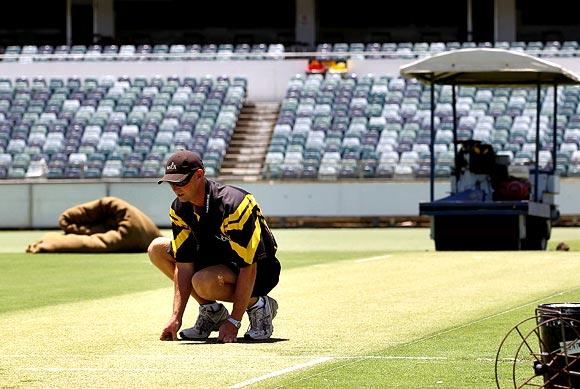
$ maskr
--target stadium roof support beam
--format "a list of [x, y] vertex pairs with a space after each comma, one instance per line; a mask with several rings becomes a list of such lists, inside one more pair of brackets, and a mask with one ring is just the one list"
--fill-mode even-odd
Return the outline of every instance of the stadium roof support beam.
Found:
[[494, 41], [504, 41], [511, 42], [516, 40], [516, 7], [515, 0], [494, 0]]
[[[78, 38], [73, 36], [73, 5], [83, 4], [91, 7], [92, 11], [92, 39], [93, 43], [99, 43], [100, 38], [114, 38], [115, 34], [114, 11], [114, 0], [66, 0], [66, 45], [73, 46], [73, 38]], [[75, 19], [76, 24], [80, 22]]]
[[93, 39], [104, 38], [114, 38], [115, 34], [114, 11], [113, 0], [92, 0], [93, 12]]
[[316, 2], [316, 0], [295, 0], [296, 2], [295, 40], [299, 43], [303, 43], [313, 48], [316, 44], [317, 34]]
[[466, 40], [470, 42], [473, 41], [473, 5], [472, 0], [466, 0], [466, 17], [467, 35]]
[[66, 44], [69, 46], [73, 45], [72, 44], [72, 0], [66, 0]]

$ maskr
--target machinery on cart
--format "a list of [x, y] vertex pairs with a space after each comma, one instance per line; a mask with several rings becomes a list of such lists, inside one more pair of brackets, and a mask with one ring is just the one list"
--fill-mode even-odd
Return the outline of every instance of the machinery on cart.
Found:
[[[444, 53], [416, 61], [400, 68], [401, 75], [407, 78], [413, 78], [430, 85], [431, 98], [430, 187], [430, 201], [419, 203], [420, 214], [431, 216], [431, 237], [434, 241], [436, 250], [545, 250], [550, 237], [552, 223], [560, 217], [555, 198], [559, 190], [559, 177], [556, 173], [558, 85], [580, 84], [580, 78], [558, 65], [521, 53], [497, 49], [465, 49]], [[511, 87], [527, 87], [536, 89], [536, 122], [534, 158], [530, 165], [510, 165], [510, 157], [496, 153], [492, 145], [476, 140], [458, 140], [456, 95], [458, 86]], [[451, 195], [434, 200], [435, 174], [435, 85], [450, 85], [452, 89], [454, 170], [451, 175]], [[553, 98], [552, 135], [547, 141], [540, 136], [540, 120], [542, 87], [553, 87]], [[551, 162], [541, 168], [539, 154], [541, 149], [551, 150]]]

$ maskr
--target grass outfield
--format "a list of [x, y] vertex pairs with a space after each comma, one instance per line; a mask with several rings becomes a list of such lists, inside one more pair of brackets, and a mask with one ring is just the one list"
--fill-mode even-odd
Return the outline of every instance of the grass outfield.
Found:
[[[156, 340], [171, 312], [172, 284], [150, 265], [145, 254], [118, 254], [96, 255], [60, 254], [27, 255], [23, 252], [26, 245], [41, 236], [42, 232], [0, 232], [0, 386], [48, 387], [148, 387], [184, 385], [188, 387], [411, 387], [481, 388], [495, 386], [494, 369], [495, 353], [504, 335], [520, 321], [531, 316], [540, 302], [580, 301], [580, 229], [554, 229], [549, 252], [479, 252], [435, 253], [426, 229], [275, 230], [281, 248], [279, 254], [283, 267], [281, 282], [271, 295], [281, 303], [272, 342], [219, 345], [214, 342], [161, 342]], [[557, 252], [552, 249], [560, 240], [570, 244], [572, 252]], [[197, 313], [192, 303], [186, 312], [185, 325], [191, 325]], [[517, 367], [525, 374], [528, 364]], [[501, 366], [503, 373], [512, 366]]]

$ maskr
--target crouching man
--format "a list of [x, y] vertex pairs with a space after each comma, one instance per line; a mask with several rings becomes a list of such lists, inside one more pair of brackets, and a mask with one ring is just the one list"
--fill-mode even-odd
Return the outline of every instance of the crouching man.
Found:
[[[243, 314], [247, 311], [251, 326], [243, 337], [254, 340], [270, 339], [273, 331], [272, 321], [277, 312], [278, 302], [267, 295], [279, 282], [280, 264], [275, 255], [277, 248], [276, 242], [253, 195], [239, 188], [214, 182], [205, 177], [203, 162], [196, 153], [184, 150], [176, 152], [168, 159], [164, 175], [158, 183], [168, 182], [177, 197], [171, 205], [169, 213], [172, 223], [173, 239], [162, 237], [156, 238], [149, 247], [148, 252], [151, 262], [174, 282], [173, 314], [161, 334], [160, 340], [176, 340], [190, 295], [199, 303], [199, 314], [194, 326], [179, 332], [180, 338], [188, 340], [206, 340], [212, 331], [219, 331], [218, 341], [226, 343], [236, 341]], [[231, 314], [221, 302], [233, 302]]]

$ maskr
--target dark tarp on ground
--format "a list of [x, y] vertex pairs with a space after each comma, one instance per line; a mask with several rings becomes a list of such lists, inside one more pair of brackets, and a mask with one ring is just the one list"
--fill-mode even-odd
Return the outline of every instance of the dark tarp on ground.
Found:
[[145, 252], [152, 239], [163, 235], [151, 219], [136, 207], [121, 199], [114, 197], [104, 197], [64, 210], [59, 219], [59, 226], [66, 234], [47, 233], [41, 240], [29, 245], [25, 251], [32, 253], [55, 252]]

